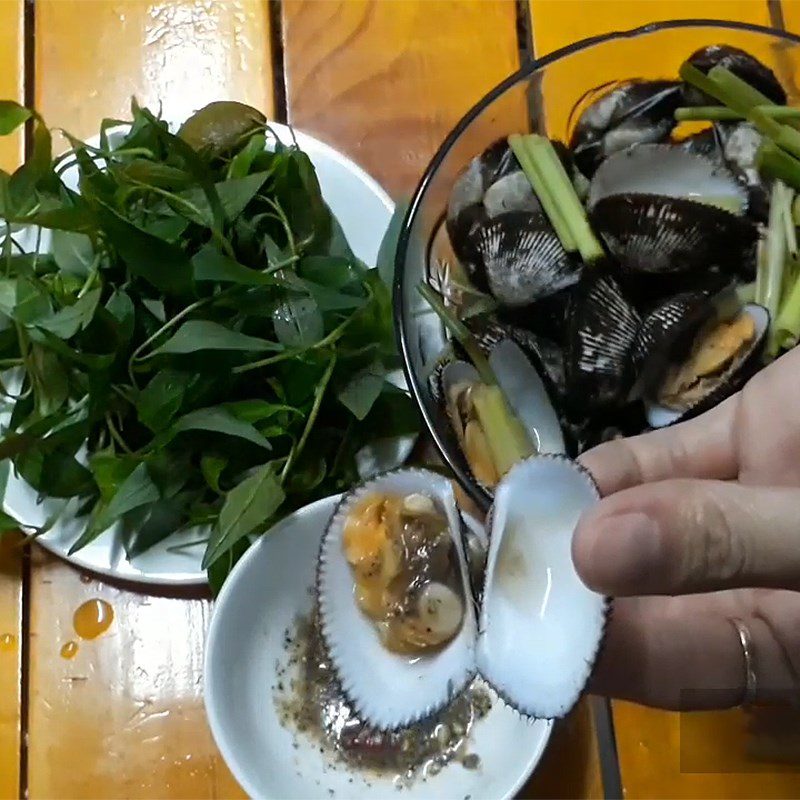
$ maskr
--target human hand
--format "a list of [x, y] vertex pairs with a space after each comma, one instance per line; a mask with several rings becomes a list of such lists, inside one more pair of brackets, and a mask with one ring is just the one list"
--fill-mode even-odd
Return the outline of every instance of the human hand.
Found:
[[798, 347], [756, 375], [739, 394], [694, 420], [632, 438], [604, 443], [579, 457], [596, 479], [604, 499], [580, 520], [573, 541], [573, 559], [582, 580], [593, 589], [617, 597], [591, 691], [666, 708], [726, 708], [742, 702], [745, 689], [745, 659], [734, 620], [739, 620], [750, 633], [758, 700], [800, 701], [800, 351]]

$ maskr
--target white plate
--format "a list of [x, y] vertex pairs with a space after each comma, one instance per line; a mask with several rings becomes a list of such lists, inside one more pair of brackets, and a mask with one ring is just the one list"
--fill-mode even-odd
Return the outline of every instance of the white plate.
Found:
[[[206, 583], [206, 575], [201, 566], [204, 544], [174, 552], [167, 548], [204, 538], [198, 529], [179, 532], [132, 560], [127, 559], [116, 528], [111, 528], [73, 556], [66, 555], [86, 523], [74, 518], [75, 503], [65, 508], [63, 501], [49, 499], [39, 504], [35, 491], [13, 474], [9, 476], [3, 503], [4, 510], [26, 525], [41, 527], [58, 510], [65, 509], [57, 524], [47, 533], [38, 538], [38, 542], [47, 549], [79, 566], [100, 574], [153, 585], [197, 585]], [[368, 265], [374, 265], [394, 209], [393, 201], [373, 178], [346, 157], [326, 144], [298, 131], [293, 131], [297, 144], [310, 158], [316, 169], [324, 198], [339, 221], [354, 254]], [[389, 449], [409, 453], [414, 441], [404, 436], [401, 441], [388, 443]], [[288, 126], [271, 123], [271, 127], [285, 143], [292, 142], [292, 133]], [[31, 250], [35, 245], [35, 231], [26, 231], [17, 237], [23, 247]], [[65, 172], [65, 184], [77, 190], [77, 168]], [[112, 146], [122, 133], [108, 132]], [[48, 237], [43, 236], [41, 246], [44, 251], [49, 245]], [[99, 137], [93, 137], [88, 143], [99, 147]]]
[[336, 797], [349, 799], [394, 797], [462, 800], [467, 796], [500, 800], [513, 797], [534, 769], [546, 746], [553, 724], [548, 721], [529, 722], [496, 700], [488, 716], [474, 725], [470, 749], [481, 757], [481, 769], [472, 771], [454, 762], [437, 774], [398, 792], [391, 779], [361, 774], [344, 766], [331, 764], [310, 740], [281, 725], [272, 695], [278, 665], [284, 661], [284, 633], [292, 628], [298, 616], [310, 613], [319, 540], [339, 498], [333, 496], [309, 505], [282, 521], [250, 548], [231, 572], [215, 604], [206, 646], [204, 688], [206, 709], [213, 736], [230, 770], [250, 797], [286, 800]]

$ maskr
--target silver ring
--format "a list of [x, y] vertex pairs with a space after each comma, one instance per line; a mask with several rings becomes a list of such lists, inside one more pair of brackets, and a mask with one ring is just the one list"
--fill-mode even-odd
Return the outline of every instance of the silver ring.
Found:
[[757, 693], [757, 679], [754, 667], [754, 659], [752, 649], [752, 641], [749, 629], [741, 620], [735, 618], [730, 620], [737, 632], [743, 653], [744, 658], [745, 676], [745, 686], [743, 696], [740, 705], [745, 706], [751, 705], [755, 702]]

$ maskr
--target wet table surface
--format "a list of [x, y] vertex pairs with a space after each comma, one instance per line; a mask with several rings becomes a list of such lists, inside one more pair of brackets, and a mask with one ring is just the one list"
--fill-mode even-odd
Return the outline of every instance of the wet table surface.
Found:
[[[147, 104], [163, 103], [171, 118], [180, 117], [214, 99], [240, 99], [331, 143], [373, 174], [397, 200], [408, 196], [443, 137], [474, 102], [523, 62], [584, 37], [667, 18], [699, 17], [742, 20], [800, 30], [800, 3], [753, 0], [726, 1], [486, 0], [257, 0], [160, 0], [0, 0], [0, 96], [34, 104], [52, 127], [61, 126], [82, 137], [92, 134], [102, 117], [124, 117], [132, 95]], [[103, 582], [9, 536], [0, 545], [0, 797], [63, 798], [240, 797], [242, 793], [217, 752], [206, 723], [201, 696], [203, 646], [212, 603], [206, 595], [158, 596]], [[740, 711], [679, 715], [617, 703], [613, 715], [622, 784], [627, 797], [800, 797], [800, 775], [777, 761], [799, 761], [797, 737], [787, 736], [785, 719], [754, 719]], [[539, 769], [521, 795], [525, 797], [603, 797], [595, 718], [585, 702], [558, 729]], [[13, 169], [23, 153], [22, 138], [0, 139], [0, 167]], [[637, 64], [605, 64], [611, 75], [637, 74]]]

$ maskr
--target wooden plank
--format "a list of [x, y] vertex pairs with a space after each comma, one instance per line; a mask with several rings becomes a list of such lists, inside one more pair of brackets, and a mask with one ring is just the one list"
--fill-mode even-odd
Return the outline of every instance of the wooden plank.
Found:
[[0, 539], [0, 799], [18, 797], [20, 785], [21, 706], [22, 664], [21, 656], [22, 630], [22, 559], [21, 536], [8, 535]]
[[[24, 67], [23, 50], [24, 44], [23, 27], [24, 23], [23, 0], [0, 0], [0, 99], [11, 99], [20, 102], [24, 102]], [[20, 133], [12, 136], [0, 138], [0, 169], [10, 171], [18, 166], [22, 158], [23, 137]]]
[[[361, 0], [336, 3], [313, 0], [284, 0], [283, 11], [288, 118], [294, 125], [327, 141], [344, 152], [375, 176], [395, 197], [408, 197], [436, 149], [458, 120], [484, 94], [518, 67], [515, 4], [488, 0], [380, 2]], [[595, 738], [588, 706], [581, 705], [565, 724], [559, 726], [541, 766], [521, 797], [602, 797], [602, 790]], [[521, 93], [509, 111], [508, 128], [504, 119], [490, 120], [498, 137], [524, 125], [525, 101]]]
[[[29, 745], [28, 785], [30, 798], [71, 797], [241, 797], [241, 792], [219, 756], [208, 729], [202, 702], [202, 656], [209, 611], [208, 600], [149, 596], [92, 580], [85, 583], [73, 568], [37, 550], [31, 578]], [[252, 0], [221, 3], [163, 2], [155, 4], [144, 1], [75, 3], [41, 0], [37, 4], [37, 105], [51, 126], [62, 126], [82, 137], [95, 133], [102, 117], [125, 115], [132, 94], [152, 106], [163, 100], [165, 117], [178, 119], [213, 99], [234, 98], [273, 111], [269, 25], [266, 4]], [[86, 600], [103, 599], [113, 607], [114, 621], [107, 633], [92, 641], [79, 640], [73, 628], [73, 613]], [[71, 660], [60, 656], [62, 646], [77, 641], [78, 651]]]
[[409, 195], [438, 146], [462, 115], [490, 89], [518, 67], [514, 4], [505, 0], [410, 0], [406, 2], [382, 2], [371, 0], [320, 3], [315, 0], [290, 0], [284, 3], [285, 60], [289, 120], [298, 127], [321, 137], [353, 158], [383, 184], [390, 193]]
[[[22, 582], [23, 564], [19, 536], [7, 536], [0, 539], [0, 798], [18, 797], [20, 785], [21, 706], [22, 666]], [[0, 5], [0, 98], [24, 102], [23, 19], [23, 0], [1, 0]], [[22, 157], [23, 138], [21, 133], [0, 139], [0, 169], [11, 171], [19, 165]]]
[[[786, 735], [776, 732], [768, 740], [742, 711], [694, 714], [673, 714], [625, 703], [614, 703], [614, 718], [625, 797], [680, 797], [735, 798], [797, 796], [800, 792], [799, 774], [774, 763]], [[717, 0], [703, 4], [700, 12], [696, 0], [672, 0], [668, 3], [651, 3], [634, 0], [592, 0], [568, 2], [561, 0], [529, 0], [536, 56], [541, 56], [580, 39], [659, 20], [698, 17], [744, 21], [765, 25], [771, 24], [767, 3], [753, 0]], [[675, 75], [680, 62], [693, 50], [709, 42], [708, 32], [681, 30], [659, 39], [657, 57], [643, 58], [642, 48], [626, 40], [548, 68], [542, 87], [549, 133], [562, 138], [567, 134], [567, 120], [573, 103], [588, 89], [625, 76], [656, 77]], [[776, 64], [782, 80], [792, 71], [774, 60], [776, 54], [766, 42], [757, 48], [741, 34], [726, 34], [720, 39], [746, 48], [769, 63]], [[786, 26], [790, 30], [800, 30], [800, 4], [794, 2], [782, 3]]]

